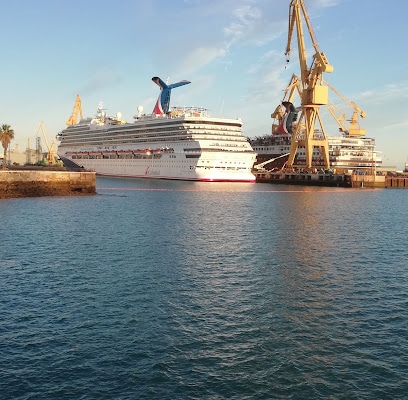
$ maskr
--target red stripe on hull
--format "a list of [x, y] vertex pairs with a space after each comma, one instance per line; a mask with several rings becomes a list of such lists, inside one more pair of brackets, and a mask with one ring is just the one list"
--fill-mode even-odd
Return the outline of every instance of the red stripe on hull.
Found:
[[199, 178], [188, 178], [166, 177], [162, 176], [158, 177], [157, 176], [135, 175], [127, 175], [113, 174], [109, 174], [97, 173], [98, 176], [114, 177], [123, 178], [134, 178], [151, 179], [174, 180], [188, 181], [205, 182], [235, 182], [252, 183], [256, 183], [256, 178], [252, 179], [241, 179], [237, 180], [231, 179], [221, 179]]

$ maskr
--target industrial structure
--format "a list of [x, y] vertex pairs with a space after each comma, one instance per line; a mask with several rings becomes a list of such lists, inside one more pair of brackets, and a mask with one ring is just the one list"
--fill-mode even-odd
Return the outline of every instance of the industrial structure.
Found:
[[67, 120], [66, 123], [67, 126], [71, 126], [77, 124], [79, 119], [83, 119], [82, 106], [81, 99], [79, 95], [80, 94], [77, 94], [74, 105], [72, 114], [70, 116]]
[[[325, 80], [325, 75], [334, 71], [326, 56], [319, 48], [303, 0], [290, 0], [288, 36], [285, 53], [288, 63], [292, 48], [292, 41], [296, 35], [300, 74], [293, 74], [286, 88], [281, 102], [271, 115], [273, 120], [271, 135], [262, 135], [249, 140], [253, 148], [257, 153], [257, 163], [253, 168], [257, 181], [278, 183], [335, 185], [335, 186], [360, 184], [370, 176], [372, 183], [364, 181], [364, 185], [375, 186], [383, 180], [385, 170], [382, 166], [382, 155], [375, 148], [375, 139], [365, 137], [366, 130], [359, 125], [359, 118], [366, 118], [366, 113], [355, 103], [346, 98]], [[323, 124], [323, 117], [331, 114], [341, 135], [327, 135]], [[309, 34], [314, 54], [308, 60], [306, 52], [305, 34]], [[351, 111], [342, 112], [333, 99], [342, 106], [345, 104]]]
[[46, 163], [49, 165], [53, 165], [57, 164], [58, 159], [57, 157], [57, 153], [54, 147], [56, 144], [56, 140], [54, 139], [50, 144], [47, 138], [47, 133], [48, 131], [44, 122], [41, 122], [38, 127], [36, 132], [36, 136], [37, 142], [41, 145], [39, 141], [40, 138], [39, 133], [41, 131], [43, 137], [46, 145], [47, 147], [47, 152], [45, 156]]
[[364, 118], [367, 116], [365, 112], [361, 110], [359, 106], [355, 103], [347, 99], [340, 93], [331, 85], [325, 80], [325, 83], [330, 89], [333, 92], [345, 103], [352, 108], [353, 111], [350, 119], [347, 119], [344, 113], [339, 112], [338, 107], [334, 103], [329, 100], [329, 102], [326, 106], [330, 113], [339, 125], [339, 129], [345, 136], [352, 137], [360, 137], [366, 135], [366, 130], [360, 127], [359, 121], [359, 117]]
[[[284, 92], [282, 101], [271, 115], [274, 121], [272, 125], [272, 137], [264, 142], [281, 145], [282, 154], [289, 151], [289, 155], [285, 165], [287, 170], [301, 169], [307, 171], [314, 171], [316, 167], [328, 170], [332, 168], [338, 169], [341, 163], [345, 169], [349, 165], [352, 169], [355, 162], [347, 161], [347, 154], [357, 162], [370, 157], [370, 165], [377, 164], [378, 160], [374, 154], [374, 139], [362, 139], [366, 132], [364, 128], [360, 127], [359, 118], [365, 118], [366, 114], [353, 102], [346, 98], [323, 78], [323, 73], [332, 73], [333, 67], [328, 61], [326, 56], [318, 47], [303, 0], [291, 0], [289, 7], [289, 20], [288, 39], [285, 53], [288, 63], [291, 52], [292, 40], [296, 29], [300, 76], [293, 74]], [[322, 105], [331, 115], [337, 124], [344, 139], [327, 137], [323, 124], [321, 113]], [[304, 22], [307, 27], [315, 53], [312, 57], [311, 66], [307, 66], [306, 46], [304, 36]], [[352, 114], [349, 119], [329, 97], [329, 91], [334, 94], [352, 110]], [[300, 101], [300, 107], [295, 107], [295, 95]], [[253, 144], [257, 147], [259, 141], [255, 140]], [[262, 166], [267, 163], [262, 160]]]
[[[334, 67], [329, 63], [325, 54], [319, 49], [303, 0], [291, 0], [289, 7], [289, 24], [287, 45], [285, 53], [288, 61], [292, 48], [292, 40], [296, 29], [298, 53], [300, 68], [300, 78], [292, 77], [288, 93], [291, 100], [297, 88], [301, 98], [301, 104], [300, 115], [292, 133], [292, 137], [288, 162], [288, 167], [293, 167], [298, 147], [304, 147], [306, 155], [305, 164], [303, 167], [311, 168], [313, 151], [314, 147], [320, 147], [326, 169], [330, 167], [329, 155], [327, 138], [319, 110], [321, 106], [328, 104], [328, 87], [323, 80], [323, 73], [331, 73]], [[315, 53], [312, 58], [311, 66], [308, 66], [307, 61], [306, 46], [304, 36], [304, 21], [307, 27]], [[282, 104], [286, 107], [286, 116], [290, 124], [297, 117], [296, 112], [291, 101]], [[316, 124], [320, 124], [320, 129], [316, 129]]]

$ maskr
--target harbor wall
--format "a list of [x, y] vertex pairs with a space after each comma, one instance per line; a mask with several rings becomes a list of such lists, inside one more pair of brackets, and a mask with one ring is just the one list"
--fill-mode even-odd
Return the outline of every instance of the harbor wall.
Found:
[[320, 174], [291, 172], [260, 172], [255, 172], [256, 182], [263, 183], [298, 185], [312, 186], [345, 187], [351, 187], [352, 185], [350, 175]]
[[61, 196], [84, 195], [96, 194], [96, 172], [49, 171], [33, 170], [20, 170], [16, 171], [8, 170], [0, 171], [0, 198], [40, 197], [43, 196]]
[[372, 188], [386, 188], [385, 184], [386, 178], [384, 175], [370, 175], [356, 174], [352, 174], [351, 177], [352, 187], [355, 188], [361, 187]]
[[405, 182], [397, 182], [394, 177], [393, 181], [388, 180], [388, 187], [386, 184], [386, 177], [383, 175], [346, 174], [320, 174], [308, 173], [286, 172], [267, 172], [255, 172], [256, 181], [261, 183], [287, 184], [313, 186], [331, 186], [357, 188], [374, 188], [397, 187], [403, 187], [404, 183], [408, 189], [408, 176]]
[[408, 176], [387, 176], [385, 182], [385, 187], [388, 188], [397, 188], [408, 189]]

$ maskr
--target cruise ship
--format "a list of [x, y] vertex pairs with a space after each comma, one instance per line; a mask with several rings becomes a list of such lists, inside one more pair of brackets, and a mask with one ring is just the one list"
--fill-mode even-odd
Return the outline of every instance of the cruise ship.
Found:
[[[376, 150], [375, 138], [357, 137], [353, 137], [344, 135], [338, 136], [327, 136], [331, 169], [339, 173], [344, 173], [359, 170], [367, 171], [369, 169], [378, 168], [382, 166], [382, 153]], [[257, 160], [256, 165], [262, 164], [265, 170], [280, 168], [287, 159], [290, 151], [291, 135], [286, 135], [272, 134], [250, 139], [251, 145], [257, 154]], [[315, 148], [313, 152], [313, 165], [317, 168], [323, 168], [324, 164], [323, 158], [319, 148]], [[304, 164], [306, 157], [305, 148], [299, 148], [295, 158], [295, 163]], [[269, 159], [272, 162], [268, 163]]]
[[95, 171], [98, 175], [120, 177], [171, 179], [201, 181], [255, 182], [255, 176], [251, 171], [256, 158], [256, 154], [242, 131], [242, 120], [211, 117], [207, 109], [199, 107], [170, 107], [171, 89], [191, 83], [187, 81], [182, 81], [168, 85], [158, 77], [153, 77], [152, 81], [160, 87], [160, 94], [152, 113], [148, 115], [143, 113], [143, 107], [139, 106], [134, 121], [128, 123], [122, 120], [122, 116], [119, 112], [114, 116], [109, 116], [100, 104], [94, 117], [75, 121], [72, 117], [68, 119], [66, 128], [57, 134], [58, 154], [64, 164]]
[[[349, 129], [342, 124], [340, 124], [339, 135], [327, 136], [330, 169], [340, 174], [349, 172], [374, 170], [382, 166], [382, 153], [376, 150], [375, 138], [365, 138], [365, 130], [357, 126], [358, 118], [355, 111], [351, 120]], [[271, 115], [274, 120], [270, 134], [249, 139], [251, 145], [257, 154], [257, 160], [254, 169], [259, 170], [276, 170], [284, 167], [290, 152], [293, 130], [297, 123], [297, 115], [299, 111], [291, 102], [281, 102], [285, 109], [284, 114], [279, 114], [280, 108]], [[319, 147], [315, 147], [312, 156], [312, 166], [316, 169], [321, 169], [325, 167], [324, 157]], [[293, 165], [306, 165], [305, 147], [298, 147]], [[315, 129], [314, 134], [315, 138], [323, 138], [321, 130]], [[362, 115], [364, 113], [358, 109]]]

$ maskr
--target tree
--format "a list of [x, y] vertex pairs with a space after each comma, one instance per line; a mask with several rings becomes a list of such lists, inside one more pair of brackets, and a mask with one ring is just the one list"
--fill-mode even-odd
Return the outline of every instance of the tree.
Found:
[[14, 137], [14, 131], [15, 130], [11, 129], [10, 125], [4, 124], [0, 127], [0, 140], [4, 149], [4, 154], [2, 166], [3, 169], [6, 169], [7, 161], [7, 150], [9, 145], [11, 141]]

